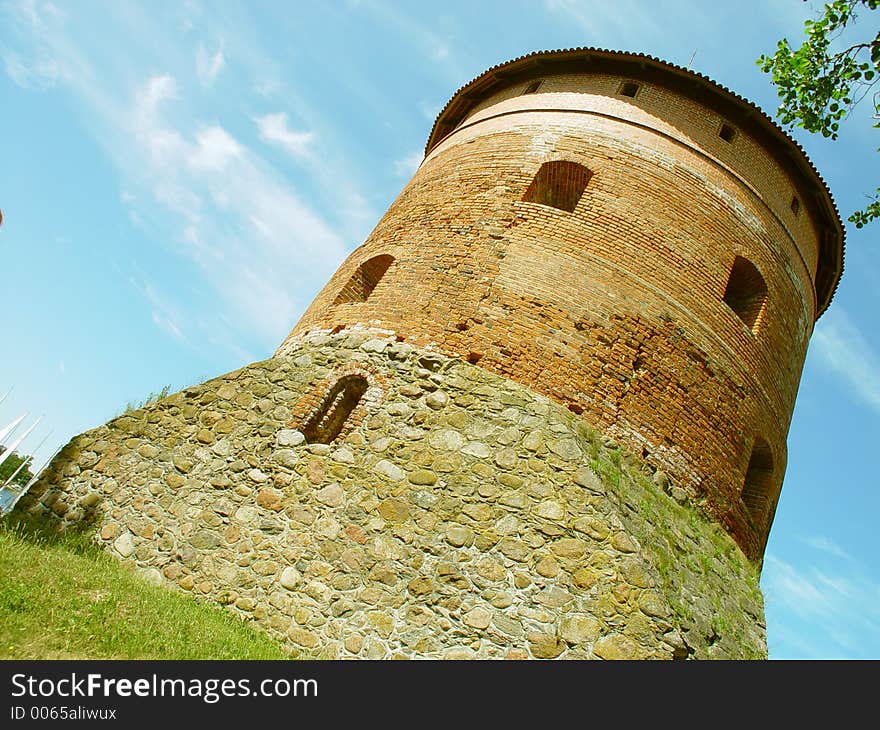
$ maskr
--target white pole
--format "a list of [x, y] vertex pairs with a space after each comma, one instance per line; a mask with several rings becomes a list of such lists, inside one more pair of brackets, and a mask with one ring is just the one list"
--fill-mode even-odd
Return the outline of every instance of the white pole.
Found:
[[26, 412], [20, 416], [16, 419], [8, 424], [0, 430], [0, 443], [10, 435], [18, 426], [25, 418], [28, 414]]
[[17, 494], [12, 502], [7, 509], [6, 512], [11, 512], [24, 494], [26, 494], [31, 487], [40, 477], [42, 473], [60, 451], [63, 447], [59, 446], [47, 460], [40, 469], [32, 478]]
[[0, 457], [0, 466], [6, 460], [42, 420], [43, 416], [41, 416], [14, 442], [7, 449]]
[[4, 488], [8, 486], [12, 483], [15, 478], [27, 464], [27, 459], [25, 458], [22, 462], [12, 474], [4, 483], [0, 488]]
[[[23, 461], [12, 475], [6, 480], [2, 486], [5, 487], [11, 485], [14, 479], [23, 468], [28, 465], [28, 457], [24, 457]], [[49, 431], [42, 439], [38, 445], [32, 450], [32, 453], [36, 453], [46, 441], [53, 431]]]

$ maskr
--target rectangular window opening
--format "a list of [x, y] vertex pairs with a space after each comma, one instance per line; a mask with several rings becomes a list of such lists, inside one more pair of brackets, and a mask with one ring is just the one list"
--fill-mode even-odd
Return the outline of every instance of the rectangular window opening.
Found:
[[719, 132], [719, 136], [728, 143], [732, 142], [734, 138], [736, 133], [733, 127], [727, 124], [722, 124], [721, 128]]
[[640, 88], [639, 84], [632, 82], [624, 82], [620, 90], [621, 95], [633, 98], [636, 96]]

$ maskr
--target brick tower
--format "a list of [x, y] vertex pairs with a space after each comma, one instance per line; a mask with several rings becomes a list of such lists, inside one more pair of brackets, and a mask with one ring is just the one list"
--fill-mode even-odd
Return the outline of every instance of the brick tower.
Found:
[[419, 345], [428, 343], [547, 395], [660, 468], [712, 513], [754, 560], [762, 556], [786, 466], [786, 438], [812, 324], [829, 304], [842, 270], [843, 231], [830, 193], [802, 150], [753, 105], [702, 76], [643, 56], [584, 49], [529, 55], [487, 71], [456, 93], [435, 121], [421, 166], [368, 239], [339, 269], [292, 332], [294, 336], [314, 329], [373, 322]]
[[71, 523], [93, 519], [97, 540], [159, 581], [225, 603], [295, 648], [333, 657], [685, 658], [766, 656], [758, 572], [785, 470], [787, 433], [812, 325], [829, 304], [842, 271], [844, 233], [830, 193], [802, 150], [758, 108], [703, 76], [646, 56], [588, 49], [534, 53], [488, 70], [457, 92], [435, 121], [421, 166], [366, 241], [343, 263], [272, 358], [188, 389], [73, 439], [34, 491], [27, 508]]

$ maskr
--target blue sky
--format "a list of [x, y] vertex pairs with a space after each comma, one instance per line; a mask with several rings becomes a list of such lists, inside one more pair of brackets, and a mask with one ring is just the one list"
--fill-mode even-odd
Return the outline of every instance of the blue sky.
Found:
[[[269, 356], [344, 257], [364, 240], [417, 165], [434, 117], [455, 90], [489, 67], [534, 50], [590, 45], [652, 54], [706, 74], [773, 113], [777, 106], [775, 91], [753, 60], [784, 36], [799, 43], [803, 21], [818, 4], [786, 0], [729, 3], [560, 0], [411, 2], [119, 2], [0, 0], [0, 203], [5, 219], [0, 231], [0, 311], [4, 327], [0, 390], [15, 389], [0, 407], [0, 425], [25, 410], [44, 414], [53, 434], [37, 455], [37, 463], [69, 437], [103, 422], [167, 383], [174, 390]], [[880, 658], [880, 600], [878, 463], [874, 461], [880, 430], [880, 248], [878, 223], [859, 232], [849, 225], [845, 276], [833, 304], [817, 325], [809, 350], [790, 435], [788, 470], [770, 540], [763, 575], [771, 658]], [[852, 114], [837, 142], [795, 133], [827, 181], [844, 214], [863, 204], [880, 177], [879, 135], [865, 107]], [[866, 13], [861, 27], [876, 32], [877, 18]]]

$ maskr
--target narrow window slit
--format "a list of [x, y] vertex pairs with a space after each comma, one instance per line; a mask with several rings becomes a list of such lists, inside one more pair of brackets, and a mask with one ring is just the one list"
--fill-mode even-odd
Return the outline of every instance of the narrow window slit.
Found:
[[529, 94], [536, 93], [542, 84], [542, 80], [538, 80], [530, 83], [525, 89], [522, 93], [524, 95]]
[[757, 335], [767, 305], [768, 293], [765, 281], [756, 267], [748, 260], [740, 256], [736, 256], [729, 277], [724, 295], [723, 300], [751, 331], [753, 335]]
[[765, 525], [769, 511], [774, 469], [772, 452], [767, 442], [760, 438], [756, 438], [752, 450], [744, 482], [742, 493], [742, 500], [756, 525], [763, 529]]
[[790, 204], [791, 211], [796, 215], [799, 213], [800, 207], [800, 203], [798, 197], [793, 197]]
[[302, 428], [307, 443], [318, 443], [329, 444], [339, 436], [352, 412], [357, 406], [368, 388], [368, 384], [365, 378], [359, 375], [350, 375], [342, 378], [334, 385]]

